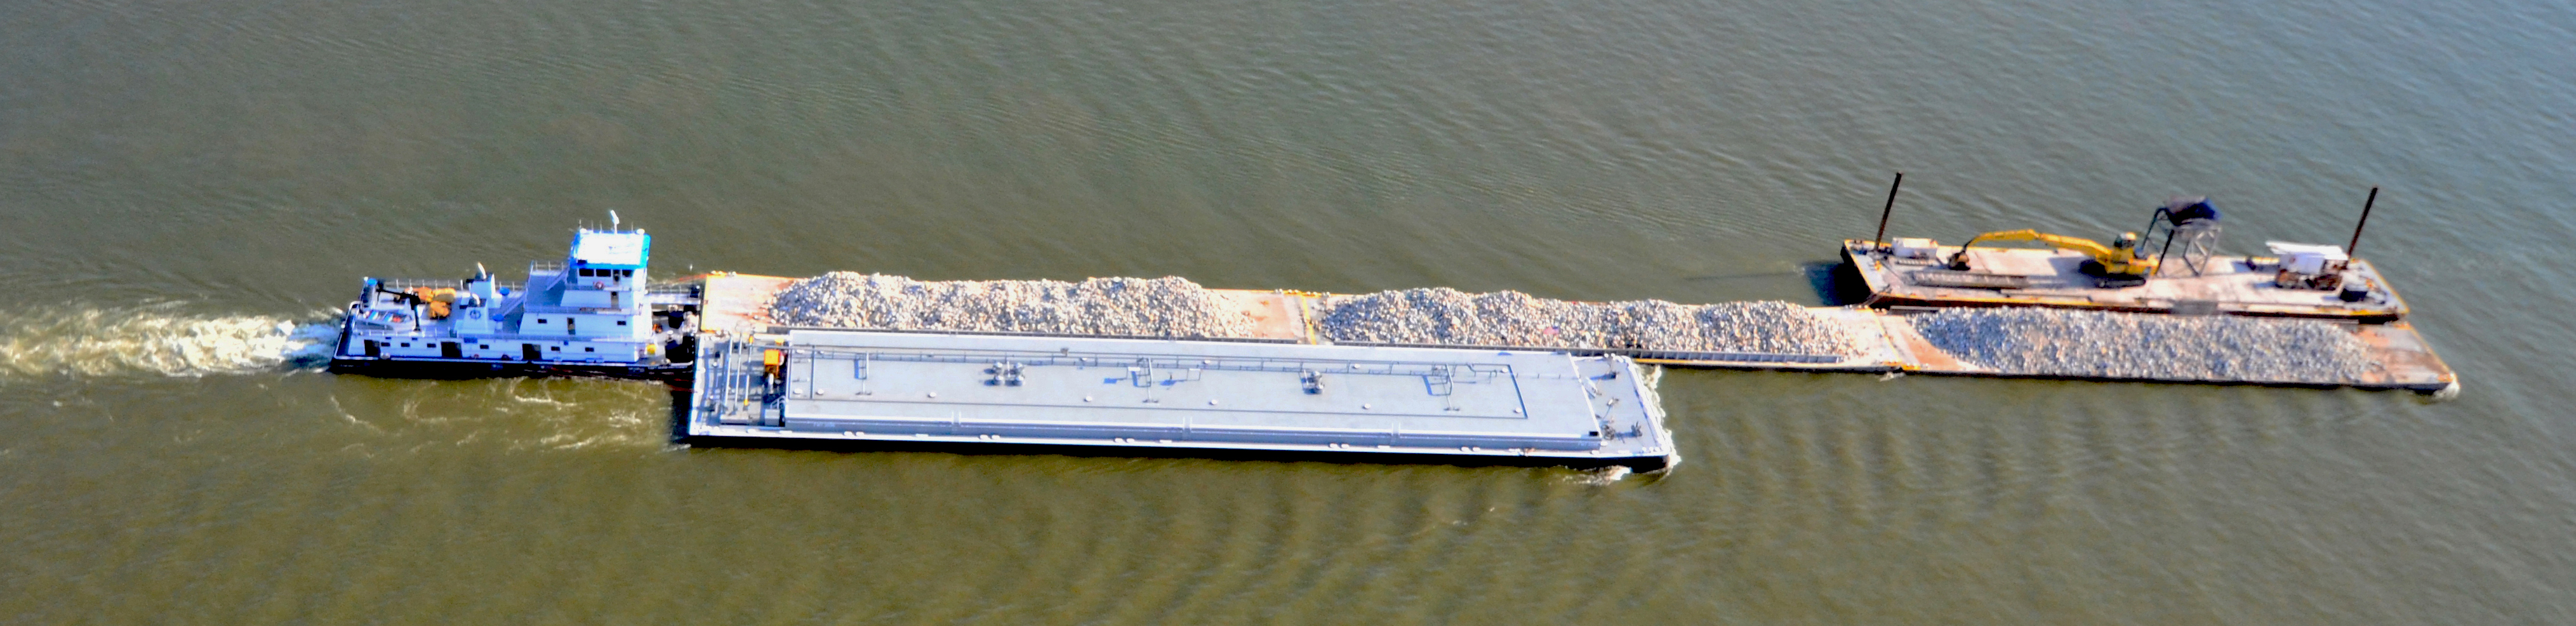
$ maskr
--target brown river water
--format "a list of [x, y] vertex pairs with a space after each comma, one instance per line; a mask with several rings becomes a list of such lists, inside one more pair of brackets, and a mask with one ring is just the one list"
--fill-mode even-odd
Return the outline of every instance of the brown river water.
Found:
[[[1139, 0], [606, 3], [445, 0], [24, 0], [0, 6], [0, 622], [18, 624], [1193, 624], [2576, 624], [2576, 323], [2576, 114], [2576, 7], [2564, 2], [1700, 2]], [[1891, 233], [1961, 240], [1981, 231], [2032, 228], [2098, 238], [2137, 227], [2169, 194], [2210, 194], [2227, 213], [2227, 246], [2255, 252], [2266, 239], [2342, 243], [2370, 185], [2386, 188], [2359, 252], [2388, 273], [2466, 389], [2449, 402], [2390, 392], [1712, 371], [1671, 372], [1661, 387], [1685, 461], [1671, 475], [1604, 482], [1576, 471], [1189, 460], [683, 449], [670, 444], [668, 394], [655, 384], [575, 380], [411, 381], [328, 375], [310, 368], [311, 325], [355, 294], [360, 275], [445, 277], [559, 256], [574, 224], [615, 212], [657, 234], [656, 270], [802, 275], [849, 269], [944, 279], [1181, 275], [1213, 287], [1370, 291], [1435, 285], [1590, 300], [1813, 302], [1836, 239], [1868, 236], [1892, 171], [1908, 173]]]

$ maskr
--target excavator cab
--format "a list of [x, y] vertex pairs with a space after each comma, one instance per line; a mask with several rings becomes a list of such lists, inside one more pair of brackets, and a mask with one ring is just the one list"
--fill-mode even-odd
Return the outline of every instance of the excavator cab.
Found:
[[2104, 288], [2118, 288], [2139, 286], [2144, 284], [2157, 266], [2156, 259], [2145, 258], [2140, 249], [2142, 238], [2138, 232], [2124, 232], [2113, 242], [2111, 249], [2115, 254], [2108, 257], [2101, 255], [2082, 261], [2078, 267], [2079, 271], [2095, 279], [2097, 286]]

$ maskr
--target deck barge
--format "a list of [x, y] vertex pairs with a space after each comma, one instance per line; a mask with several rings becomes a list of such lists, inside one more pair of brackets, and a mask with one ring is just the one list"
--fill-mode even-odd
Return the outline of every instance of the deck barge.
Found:
[[[2285, 288], [2276, 285], [2278, 258], [2250, 256], [2173, 257], [2142, 285], [2106, 288], [2078, 269], [2089, 257], [2069, 250], [1983, 247], [1929, 246], [1926, 253], [1911, 255], [1886, 254], [1887, 246], [1873, 241], [1845, 240], [1841, 253], [1868, 289], [1871, 307], [1965, 307], [2032, 306], [2162, 314], [2213, 314], [2330, 319], [2377, 323], [2400, 320], [2409, 309], [2374, 266], [2360, 259], [2348, 259], [2342, 271], [2358, 284], [2370, 286], [2357, 300], [2345, 301], [2339, 291]], [[1943, 260], [1964, 253], [1976, 271], [1956, 271], [1945, 268]]]
[[794, 330], [703, 345], [683, 430], [693, 444], [1024, 452], [1036, 449], [1128, 456], [1327, 459], [1378, 462], [1433, 461], [1452, 464], [1596, 467], [1623, 466], [1642, 472], [1666, 469], [1676, 458], [1650, 374], [1623, 356], [1575, 356], [1559, 352], [1323, 346], [1283, 341], [1185, 341], [964, 334]]

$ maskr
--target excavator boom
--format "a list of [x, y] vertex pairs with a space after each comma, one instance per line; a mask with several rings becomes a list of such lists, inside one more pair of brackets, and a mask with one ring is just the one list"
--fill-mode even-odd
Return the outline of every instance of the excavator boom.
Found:
[[1971, 239], [1960, 247], [1960, 251], [1951, 257], [1949, 267], [1954, 270], [1968, 270], [1967, 251], [1978, 242], [2027, 241], [2043, 243], [2055, 248], [2076, 251], [2092, 258], [2083, 265], [2084, 271], [2101, 279], [2105, 285], [2131, 286], [2143, 283], [2156, 269], [2156, 259], [2137, 257], [2134, 247], [2135, 233], [2124, 234], [2121, 245], [2109, 246], [2087, 239], [2040, 232], [2033, 229], [1988, 232]]
[[2034, 241], [2044, 243], [2056, 248], [2077, 251], [2106, 262], [2128, 256], [2107, 246], [2091, 240], [2068, 236], [2044, 233], [2031, 229], [1991, 232], [1982, 234], [1970, 240], [1969, 245], [1981, 241]]

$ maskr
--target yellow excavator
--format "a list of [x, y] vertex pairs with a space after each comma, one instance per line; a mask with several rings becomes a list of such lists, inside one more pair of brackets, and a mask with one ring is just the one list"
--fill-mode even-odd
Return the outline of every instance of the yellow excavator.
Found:
[[1969, 271], [1968, 248], [1979, 242], [2030, 241], [2043, 243], [2055, 248], [2075, 251], [2091, 256], [2079, 266], [2079, 271], [2096, 279], [2098, 286], [2105, 288], [2142, 286], [2158, 267], [2158, 259], [2142, 255], [2139, 233], [2127, 232], [2109, 246], [2090, 240], [2023, 229], [1983, 233], [1969, 240], [1949, 259], [1948, 270]]

